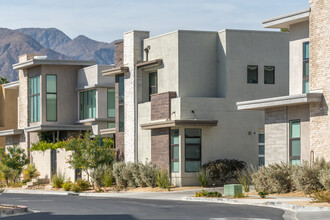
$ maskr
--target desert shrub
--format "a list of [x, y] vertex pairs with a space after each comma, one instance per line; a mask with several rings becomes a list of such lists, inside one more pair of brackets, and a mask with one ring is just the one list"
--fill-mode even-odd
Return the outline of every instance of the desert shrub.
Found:
[[15, 170], [5, 165], [2, 165], [0, 168], [0, 178], [5, 181], [7, 187], [9, 187], [9, 181], [14, 179], [12, 178], [14, 178], [16, 174]]
[[204, 190], [199, 191], [201, 192], [196, 192], [194, 197], [222, 197], [222, 194], [220, 192], [214, 191], [209, 192]]
[[81, 188], [82, 191], [86, 191], [91, 185], [90, 184], [87, 180], [79, 179], [76, 181], [76, 185], [80, 188]]
[[105, 187], [111, 187], [113, 185], [114, 179], [112, 172], [112, 170], [107, 170], [107, 173], [106, 171], [101, 179], [102, 183], [102, 185]]
[[65, 181], [67, 182], [64, 182], [62, 186], [65, 191], [70, 191], [71, 187], [72, 187], [72, 183], [69, 181]]
[[56, 188], [62, 188], [62, 186], [65, 180], [65, 178], [64, 174], [60, 173], [59, 174], [55, 174], [53, 175], [51, 180], [52, 182], [52, 186]]
[[267, 191], [260, 191], [259, 193], [258, 191], [258, 195], [262, 198], [267, 198], [265, 197], [269, 194], [268, 193]]
[[137, 185], [133, 175], [134, 170], [136, 170], [136, 165], [134, 163], [128, 162], [125, 167], [122, 171], [122, 175], [125, 180], [126, 180], [128, 188], [129, 187], [135, 187], [133, 188], [137, 187]]
[[323, 187], [319, 180], [320, 168], [320, 164], [316, 163], [310, 164], [308, 162], [304, 161], [301, 166], [296, 166], [294, 167], [293, 178], [293, 182], [297, 190], [301, 190], [305, 193], [311, 193], [312, 191], [319, 190]]
[[249, 192], [249, 188], [252, 182], [252, 177], [251, 179], [250, 173], [246, 168], [245, 170], [237, 171], [237, 178], [236, 180], [238, 184], [241, 184], [245, 192]]
[[113, 179], [112, 170], [111, 166], [103, 165], [100, 166], [96, 168], [91, 172], [91, 176], [93, 181], [93, 185], [94, 185], [98, 188], [106, 186], [107, 187], [111, 186], [113, 182]]
[[322, 190], [317, 190], [313, 191], [310, 195], [314, 202], [323, 203], [323, 202], [330, 203], [330, 190], [326, 190], [320, 189]]
[[263, 191], [271, 193], [286, 193], [292, 191], [294, 188], [292, 177], [293, 166], [289, 164], [283, 163], [279, 163], [281, 164], [272, 164], [267, 167], [262, 167], [254, 173], [251, 175], [253, 182], [258, 190], [259, 191]]
[[149, 187], [154, 187], [156, 184], [156, 169], [151, 165], [153, 164], [149, 163], [144, 164], [140, 163], [139, 169], [139, 173], [141, 178], [141, 182], [144, 182], [142, 183], [137, 183], [140, 185], [145, 185]]
[[21, 182], [10, 182], [9, 185], [10, 187], [19, 188], [23, 186], [24, 184]]
[[166, 189], [170, 190], [171, 182], [169, 177], [168, 174], [167, 170], [159, 170], [161, 169], [157, 170], [157, 184], [159, 188]]
[[204, 169], [202, 169], [197, 173], [196, 177], [202, 187], [207, 187], [208, 185], [209, 180], [209, 176], [208, 172]]
[[126, 163], [124, 162], [118, 162], [113, 165], [113, 175], [115, 179], [116, 183], [117, 186], [120, 187], [125, 187], [127, 186], [127, 182], [125, 178], [123, 176], [123, 172], [122, 172], [126, 167]]
[[71, 185], [71, 191], [78, 193], [83, 191], [81, 187], [78, 186], [78, 184], [75, 184], [75, 183]]
[[221, 160], [212, 161], [208, 163], [203, 166], [209, 174], [214, 184], [221, 186], [232, 181], [237, 178], [237, 170], [241, 170], [245, 168], [246, 165], [244, 161], [242, 161], [234, 159], [219, 159]]
[[326, 169], [321, 170], [319, 176], [319, 180], [320, 182], [326, 190], [330, 190], [330, 168], [326, 168]]
[[24, 180], [30, 181], [34, 178], [37, 178], [40, 174], [36, 168], [34, 164], [30, 164], [26, 167], [27, 168], [23, 170], [23, 176]]
[[137, 163], [130, 163], [128, 167], [130, 168], [134, 181], [135, 185], [141, 187], [146, 187], [146, 183], [142, 180], [142, 178], [140, 174], [140, 166], [144, 165], [143, 164], [139, 162]]

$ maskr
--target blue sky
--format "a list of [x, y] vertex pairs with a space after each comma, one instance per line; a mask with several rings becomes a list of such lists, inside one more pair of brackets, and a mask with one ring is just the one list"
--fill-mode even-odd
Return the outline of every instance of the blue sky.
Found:
[[54, 0], [0, 0], [0, 27], [4, 27], [14, 29], [25, 27], [54, 27], [60, 29], [70, 37], [74, 38], [79, 35], [83, 35], [99, 41], [110, 42], [116, 39], [122, 38], [123, 33], [132, 29], [150, 31], [151, 36], [155, 36], [161, 34], [180, 29], [189, 30], [195, 30], [216, 31], [224, 29], [246, 29], [263, 30], [261, 21], [274, 17], [296, 11], [309, 8], [308, 0], [165, 0], [161, 1], [157, 0]]

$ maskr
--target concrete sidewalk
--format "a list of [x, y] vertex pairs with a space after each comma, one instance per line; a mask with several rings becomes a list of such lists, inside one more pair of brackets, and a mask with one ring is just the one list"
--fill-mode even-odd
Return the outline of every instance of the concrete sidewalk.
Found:
[[[192, 189], [179, 191], [159, 192], [125, 192], [125, 191], [105, 193], [77, 193], [61, 191], [32, 190], [14, 189], [6, 189], [3, 193], [14, 193], [54, 195], [61, 195], [65, 196], [72, 195], [84, 197], [92, 197], [115, 198], [149, 199], [152, 200], [176, 200], [206, 202], [217, 203], [238, 204], [270, 207], [279, 208], [286, 211], [284, 219], [295, 219], [304, 220], [311, 219], [310, 216], [314, 220], [330, 220], [330, 207], [305, 207], [292, 204], [287, 202], [300, 201], [310, 201], [310, 198], [302, 197], [269, 197], [265, 199], [260, 199], [257, 195], [255, 198], [243, 199], [237, 198], [233, 199], [225, 198], [215, 198], [193, 197], [196, 192], [202, 190], [202, 188], [198, 189]], [[223, 187], [219, 187], [217, 188], [208, 188], [203, 190], [211, 191], [215, 190], [223, 193]]]

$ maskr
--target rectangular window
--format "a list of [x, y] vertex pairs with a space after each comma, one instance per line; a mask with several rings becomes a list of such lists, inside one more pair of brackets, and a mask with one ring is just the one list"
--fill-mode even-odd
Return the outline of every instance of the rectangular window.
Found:
[[57, 76], [55, 75], [46, 75], [46, 120], [49, 121], [57, 121]]
[[261, 133], [258, 136], [258, 154], [259, 166], [264, 166], [265, 164], [265, 135]]
[[107, 92], [107, 117], [110, 118], [114, 118], [115, 116], [115, 90], [113, 89], [108, 89]]
[[80, 98], [79, 96], [80, 104], [80, 119], [84, 119], [95, 118], [96, 116], [96, 90], [87, 90], [89, 91], [80, 92]]
[[300, 126], [300, 120], [293, 120], [289, 122], [290, 124], [290, 131], [289, 137], [290, 137], [289, 141], [290, 146], [289, 153], [289, 159], [291, 164], [298, 165], [300, 164], [301, 159], [300, 154], [301, 156], [300, 147], [301, 149], [300, 140], [301, 135]]
[[257, 84], [258, 82], [258, 66], [256, 65], [248, 65], [247, 68], [247, 83], [252, 84]]
[[149, 73], [149, 102], [151, 99], [151, 95], [153, 94], [157, 94], [158, 90], [157, 85], [157, 72], [151, 72], [153, 73]]
[[304, 42], [303, 45], [303, 93], [309, 93], [309, 42]]
[[171, 130], [171, 172], [174, 173], [178, 173], [179, 171], [179, 130], [177, 129], [173, 130]]
[[39, 122], [40, 120], [40, 76], [29, 77], [29, 88], [30, 112], [30, 122]]
[[107, 124], [107, 128], [115, 128], [115, 123], [113, 122], [108, 122]]
[[185, 129], [185, 172], [197, 172], [200, 170], [201, 164], [201, 129]]
[[124, 132], [124, 76], [120, 76], [118, 77], [119, 95], [119, 107], [118, 105], [119, 111], [119, 132]]
[[275, 84], [275, 67], [273, 66], [264, 66], [264, 83], [267, 84]]

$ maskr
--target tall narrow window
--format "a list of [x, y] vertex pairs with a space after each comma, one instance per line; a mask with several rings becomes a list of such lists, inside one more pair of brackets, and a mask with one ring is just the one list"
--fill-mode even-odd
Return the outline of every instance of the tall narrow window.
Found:
[[303, 93], [309, 93], [309, 42], [304, 42], [303, 45]]
[[157, 72], [151, 72], [153, 73], [149, 73], [149, 101], [151, 100], [151, 96], [152, 94], [156, 94], [158, 92], [157, 83]]
[[248, 65], [247, 68], [247, 83], [252, 84], [257, 84], [258, 82], [258, 66], [256, 65]]
[[84, 119], [95, 118], [96, 116], [96, 90], [87, 90], [89, 91], [80, 92], [80, 98], [79, 96], [80, 104], [80, 119]]
[[46, 75], [46, 120], [49, 121], [57, 121], [57, 76], [55, 75]]
[[301, 135], [300, 128], [300, 120], [293, 120], [289, 122], [290, 124], [290, 141], [289, 139], [290, 144], [289, 155], [289, 159], [291, 164], [299, 165], [301, 160], [301, 144], [300, 133]]
[[119, 95], [119, 114], [119, 132], [123, 132], [124, 130], [124, 76], [120, 76], [118, 77]]
[[39, 122], [40, 120], [40, 76], [29, 77], [29, 84], [30, 88], [29, 88], [30, 112], [30, 122]]
[[173, 130], [171, 130], [171, 172], [174, 173], [178, 173], [179, 171], [179, 130], [177, 129]]
[[113, 89], [108, 89], [107, 92], [107, 117], [110, 118], [114, 118], [115, 116], [115, 90]]
[[200, 170], [201, 164], [201, 129], [185, 129], [185, 171], [188, 172], [196, 172]]
[[261, 133], [258, 136], [258, 154], [259, 166], [264, 166], [265, 164], [265, 135]]
[[273, 66], [264, 66], [264, 83], [267, 84], [275, 84], [275, 67]]

